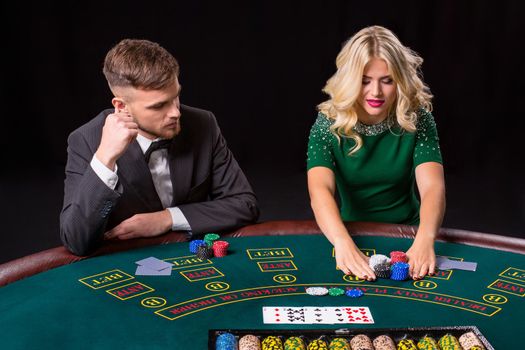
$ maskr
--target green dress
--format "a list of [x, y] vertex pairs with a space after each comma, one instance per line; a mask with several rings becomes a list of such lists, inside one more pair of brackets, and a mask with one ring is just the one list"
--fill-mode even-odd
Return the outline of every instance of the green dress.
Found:
[[351, 155], [348, 155], [355, 143], [353, 139], [341, 137], [341, 143], [330, 130], [333, 121], [320, 112], [310, 132], [307, 156], [307, 170], [319, 166], [330, 168], [334, 173], [341, 206], [341, 216], [344, 221], [364, 221], [396, 223], [414, 225], [419, 224], [419, 201], [416, 193], [415, 178], [415, 168], [420, 164], [427, 162], [442, 162], [436, 125], [432, 113], [421, 109], [416, 126], [417, 130], [412, 133], [405, 131], [397, 124], [385, 125], [386, 121], [374, 131], [374, 126], [361, 130], [363, 142], [361, 149]]

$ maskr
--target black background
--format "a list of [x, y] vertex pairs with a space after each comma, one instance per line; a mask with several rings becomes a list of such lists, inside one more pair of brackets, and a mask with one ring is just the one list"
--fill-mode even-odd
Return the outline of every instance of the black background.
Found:
[[423, 67], [424, 76], [434, 95], [434, 114], [438, 127], [446, 170], [447, 210], [443, 226], [525, 238], [524, 143], [523, 48], [525, 33], [519, 1], [247, 1], [241, 2], [188, 0], [159, 2], [73, 2], [61, 5], [53, 2], [2, 4], [2, 99], [0, 196], [2, 224], [0, 228], [0, 263], [5, 261], [59, 245], [58, 218], [62, 203], [66, 142], [69, 133], [110, 105], [111, 96], [101, 71], [103, 58], [110, 47], [123, 38], [143, 38], [158, 42], [177, 58], [181, 66], [182, 103], [213, 111], [230, 146], [257, 193], [262, 211], [260, 221], [283, 219], [312, 219], [306, 185], [305, 164], [307, 136], [316, 115], [316, 105], [326, 98], [320, 90], [335, 71], [335, 58], [343, 43], [354, 33], [365, 26], [376, 24], [386, 26], [395, 32], [403, 43], [419, 53], [425, 60]]

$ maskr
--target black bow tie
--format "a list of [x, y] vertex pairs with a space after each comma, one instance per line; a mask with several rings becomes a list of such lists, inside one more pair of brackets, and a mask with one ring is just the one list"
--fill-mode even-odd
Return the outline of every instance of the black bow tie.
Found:
[[150, 157], [153, 152], [160, 149], [168, 149], [172, 142], [172, 139], [163, 139], [158, 141], [152, 142], [147, 150], [144, 155], [145, 157], [146, 163], [149, 163]]

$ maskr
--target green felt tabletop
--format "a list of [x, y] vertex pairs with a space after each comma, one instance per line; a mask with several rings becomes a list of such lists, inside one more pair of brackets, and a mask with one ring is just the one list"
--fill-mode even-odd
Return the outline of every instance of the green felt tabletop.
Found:
[[[336, 269], [331, 245], [324, 236], [278, 236], [229, 238], [229, 256], [201, 261], [189, 252], [189, 243], [178, 243], [151, 247], [92, 258], [36, 275], [0, 288], [0, 349], [58, 348], [63, 349], [114, 349], [122, 347], [129, 349], [207, 349], [209, 329], [295, 329], [304, 330], [320, 328], [320, 325], [279, 325], [263, 323], [262, 308], [268, 306], [369, 306], [375, 324], [322, 325], [322, 329], [338, 328], [361, 329], [440, 326], [476, 326], [496, 349], [510, 349], [522, 343], [522, 316], [525, 312], [525, 256], [496, 250], [457, 244], [436, 242], [436, 254], [454, 259], [478, 262], [477, 272], [455, 270], [441, 271], [436, 277], [428, 277], [421, 281], [397, 281], [382, 279], [372, 282], [356, 280]], [[376, 237], [355, 237], [359, 247], [367, 254], [387, 254], [394, 250], [407, 251], [412, 241], [407, 239]], [[136, 261], [152, 256], [173, 263], [171, 276], [135, 276]], [[366, 293], [360, 298], [323, 296], [315, 297], [304, 293], [307, 286], [343, 287], [358, 287]]]

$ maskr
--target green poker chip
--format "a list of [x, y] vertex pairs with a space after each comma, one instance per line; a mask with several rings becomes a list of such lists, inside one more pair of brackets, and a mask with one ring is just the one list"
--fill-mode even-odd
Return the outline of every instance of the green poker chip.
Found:
[[340, 296], [345, 294], [345, 290], [341, 288], [335, 287], [333, 287], [328, 289], [328, 292], [330, 296]]

